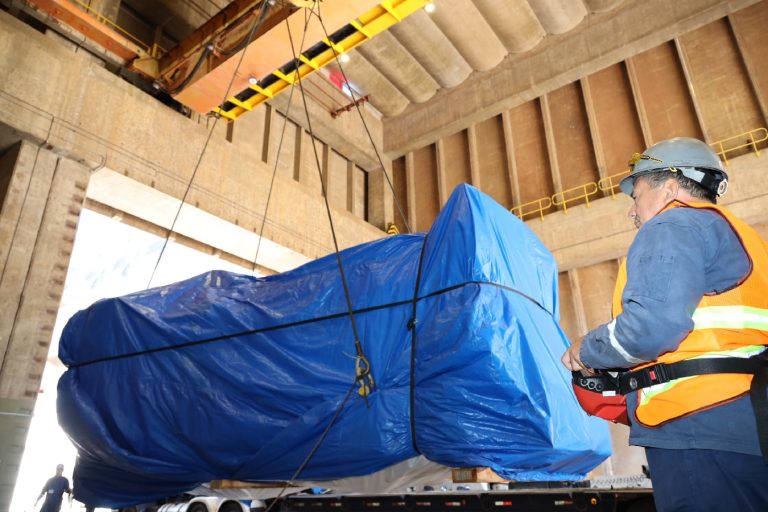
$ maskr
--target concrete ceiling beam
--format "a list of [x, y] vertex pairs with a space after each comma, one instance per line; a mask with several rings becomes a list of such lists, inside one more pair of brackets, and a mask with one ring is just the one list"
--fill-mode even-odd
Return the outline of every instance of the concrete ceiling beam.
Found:
[[483, 71], [491, 69], [500, 63], [508, 53], [506, 49], [484, 17], [471, 0], [444, 0], [438, 3], [436, 10], [430, 15], [434, 21], [474, 70]]
[[587, 10], [582, 0], [529, 0], [529, 4], [536, 15], [545, 31], [549, 34], [562, 34], [576, 27], [587, 15]]
[[375, 108], [385, 116], [393, 116], [402, 112], [410, 103], [407, 97], [402, 94], [399, 89], [357, 50], [349, 51], [350, 61], [344, 65], [344, 70], [347, 77], [353, 84], [361, 84], [364, 89], [364, 93], [369, 95], [369, 101]]
[[604, 12], [612, 10], [617, 7], [625, 1], [623, 0], [584, 0], [587, 7], [590, 13], [595, 13]]
[[545, 37], [546, 33], [527, 0], [475, 0], [476, 6], [510, 53], [518, 53], [532, 49]]
[[422, 9], [408, 17], [404, 21], [393, 26], [390, 31], [395, 37], [435, 80], [441, 87], [450, 88], [459, 85], [472, 73], [472, 68], [457, 50], [446, 36]]
[[397, 87], [402, 94], [412, 102], [422, 103], [430, 99], [440, 87], [434, 79], [393, 35], [388, 32], [384, 32], [359, 47], [358, 51], [392, 83]]

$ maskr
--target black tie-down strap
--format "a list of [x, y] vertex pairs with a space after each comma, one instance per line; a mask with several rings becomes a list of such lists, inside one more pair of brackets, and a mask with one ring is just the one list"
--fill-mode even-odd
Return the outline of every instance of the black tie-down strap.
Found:
[[753, 410], [756, 420], [759, 443], [764, 459], [768, 464], [768, 358], [764, 352], [759, 355], [749, 358], [706, 358], [692, 359], [669, 364], [659, 363], [639, 370], [620, 373], [619, 378], [619, 393], [625, 394], [658, 384], [662, 384], [680, 378], [711, 374], [753, 374], [750, 390], [750, 396]]
[[750, 396], [757, 424], [757, 431], [761, 450], [764, 460], [768, 465], [768, 369], [768, 365], [764, 364], [754, 375], [751, 385], [750, 392]]

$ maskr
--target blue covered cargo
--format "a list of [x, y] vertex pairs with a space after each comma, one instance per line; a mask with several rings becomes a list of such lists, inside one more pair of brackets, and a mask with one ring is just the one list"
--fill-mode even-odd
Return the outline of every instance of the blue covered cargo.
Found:
[[[69, 367], [58, 384], [58, 419], [79, 450], [73, 483], [78, 501], [114, 508], [178, 494], [210, 480], [282, 481], [290, 479], [317, 441], [355, 380], [354, 339], [335, 254], [285, 273], [260, 279], [216, 270], [179, 283], [101, 301], [75, 315], [64, 328], [58, 357]], [[571, 391], [570, 376], [559, 360], [568, 343], [558, 325], [557, 272], [553, 257], [525, 225], [489, 197], [465, 184], [455, 190], [428, 233], [390, 237], [341, 251], [360, 338], [377, 386], [366, 402], [354, 392], [319, 449], [298, 478], [302, 480], [324, 480], [369, 474], [420, 453], [434, 462], [453, 467], [487, 466], [513, 480], [577, 480], [611, 454], [607, 424], [584, 414]]]

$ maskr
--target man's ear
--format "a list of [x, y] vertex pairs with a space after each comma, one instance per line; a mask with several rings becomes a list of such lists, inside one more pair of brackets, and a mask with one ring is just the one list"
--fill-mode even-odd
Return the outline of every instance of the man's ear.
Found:
[[679, 183], [674, 179], [669, 179], [662, 185], [666, 200], [670, 201], [676, 198], [678, 191], [679, 187]]

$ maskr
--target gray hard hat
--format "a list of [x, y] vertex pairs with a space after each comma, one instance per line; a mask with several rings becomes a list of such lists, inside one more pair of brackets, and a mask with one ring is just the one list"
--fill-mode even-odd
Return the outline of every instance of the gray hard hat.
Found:
[[726, 191], [728, 177], [718, 156], [708, 145], [698, 139], [682, 137], [662, 141], [650, 147], [642, 154], [634, 154], [629, 164], [630, 168], [630, 174], [621, 180], [619, 185], [622, 192], [631, 196], [634, 186], [635, 179], [644, 174], [665, 170], [672, 172], [679, 172], [684, 176], [700, 184], [705, 188], [718, 196], [722, 196]]

